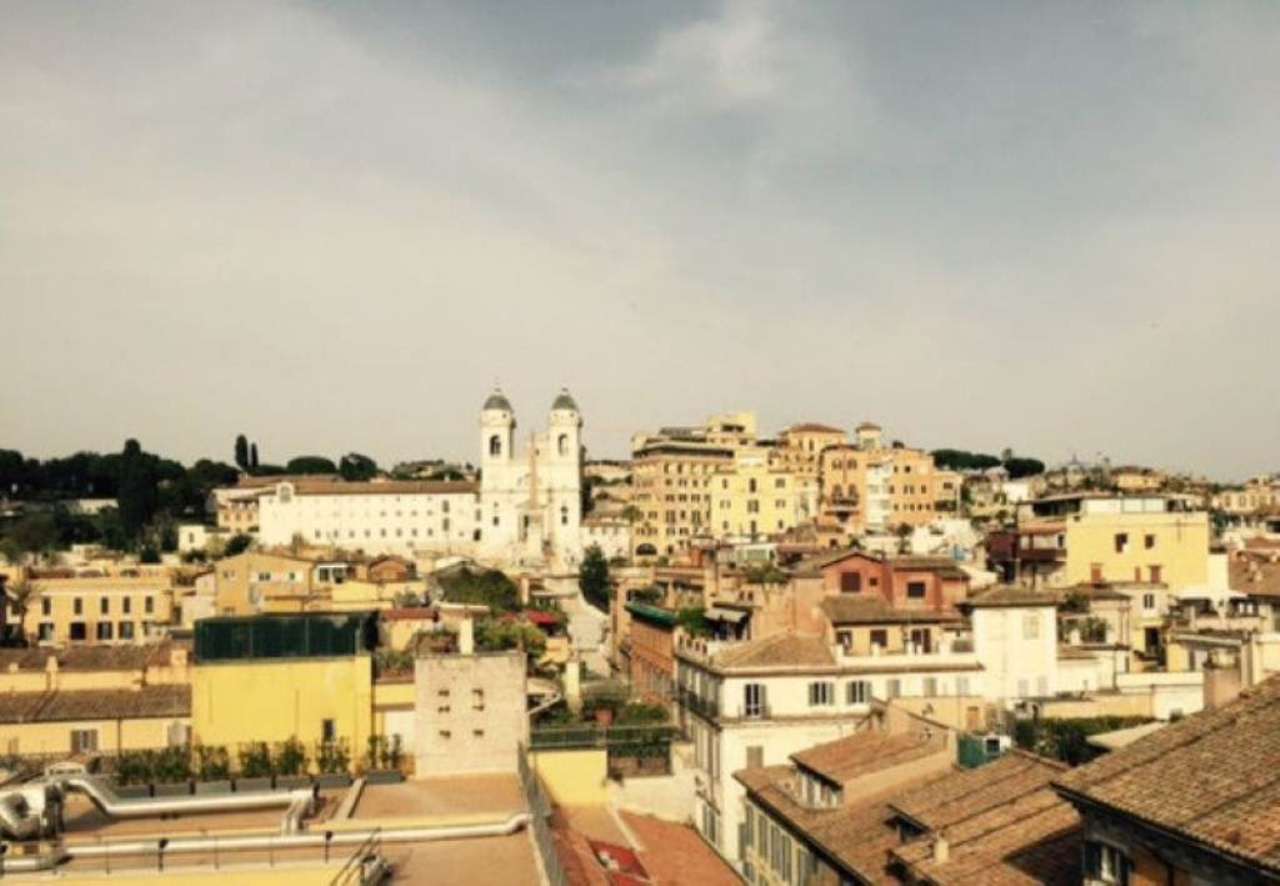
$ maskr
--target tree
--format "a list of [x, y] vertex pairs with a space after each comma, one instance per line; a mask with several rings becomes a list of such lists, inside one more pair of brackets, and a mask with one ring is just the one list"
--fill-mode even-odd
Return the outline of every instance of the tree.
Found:
[[255, 442], [251, 444], [249, 452], [249, 466], [250, 470], [256, 470], [259, 466], [259, 457], [257, 444]]
[[905, 554], [910, 552], [911, 546], [910, 540], [913, 533], [912, 527], [906, 523], [902, 523], [894, 530], [899, 539], [898, 550], [898, 554]]
[[244, 434], [240, 434], [235, 438], [234, 453], [234, 458], [235, 464], [245, 471], [248, 471], [250, 467], [250, 457], [248, 440]]
[[1012, 457], [1005, 460], [1003, 464], [1011, 479], [1016, 479], [1043, 474], [1045, 470], [1045, 464], [1040, 460], [1022, 457]]
[[519, 591], [515, 583], [501, 571], [491, 569], [475, 572], [466, 566], [454, 572], [441, 574], [436, 577], [447, 602], [484, 605], [496, 612], [517, 610], [519, 606]]
[[520, 648], [535, 658], [541, 657], [546, 647], [546, 635], [535, 626], [527, 622], [510, 619], [484, 619], [477, 624], [475, 637], [476, 647], [479, 651], [501, 651]]
[[372, 458], [359, 453], [352, 452], [345, 455], [340, 459], [338, 470], [344, 480], [351, 482], [358, 482], [367, 481], [375, 477], [378, 473], [378, 466]]
[[118, 502], [118, 509], [125, 533], [131, 542], [135, 540], [143, 528], [155, 513], [157, 505], [157, 487], [152, 457], [143, 452], [137, 439], [128, 439], [123, 451]]
[[230, 557], [235, 556], [247, 550], [252, 543], [252, 538], [244, 534], [237, 534], [228, 540], [224, 549], [224, 556]]
[[585, 599], [597, 608], [608, 613], [610, 601], [610, 579], [608, 563], [599, 546], [594, 543], [585, 553], [580, 570], [579, 585]]
[[30, 609], [39, 595], [35, 585], [28, 579], [24, 577], [5, 587], [4, 595], [7, 600], [8, 607], [12, 611], [16, 621], [16, 632], [20, 645], [26, 646], [25, 619]]
[[296, 457], [288, 461], [284, 468], [287, 474], [332, 474], [337, 473], [337, 468], [331, 460], [321, 456], [308, 455]]

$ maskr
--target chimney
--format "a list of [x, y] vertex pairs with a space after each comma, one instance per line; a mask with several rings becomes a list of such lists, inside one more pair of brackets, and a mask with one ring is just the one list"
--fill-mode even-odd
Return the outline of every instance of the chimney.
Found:
[[459, 627], [458, 646], [458, 652], [462, 655], [470, 655], [474, 654], [474, 627], [472, 618], [468, 615], [461, 622]]
[[949, 859], [949, 843], [945, 836], [940, 832], [935, 838], [933, 845], [933, 863], [940, 865], [948, 863]]

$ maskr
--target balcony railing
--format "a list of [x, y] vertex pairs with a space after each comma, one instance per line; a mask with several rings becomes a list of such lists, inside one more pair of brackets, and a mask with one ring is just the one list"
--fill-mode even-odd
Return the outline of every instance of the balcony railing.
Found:
[[720, 707], [717, 699], [701, 697], [689, 689], [681, 689], [678, 695], [680, 704], [685, 708], [706, 718], [713, 719], [720, 717]]

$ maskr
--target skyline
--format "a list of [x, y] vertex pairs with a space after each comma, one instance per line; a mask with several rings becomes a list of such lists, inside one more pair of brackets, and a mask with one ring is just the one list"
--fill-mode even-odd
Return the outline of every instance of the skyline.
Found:
[[1055, 464], [1075, 455], [1183, 469], [1233, 481], [1279, 468], [1280, 382], [1270, 347], [1280, 320], [1280, 277], [1270, 247], [1280, 190], [1274, 171], [1280, 8], [1246, 4], [1205, 8], [1100, 3], [1092, 11], [971, 4], [963, 8], [731, 2], [608, 10], [585, 6], [420, 9], [387, 1], [350, 9], [304, 4], [13, 4], [0, 37], [0, 142], [0, 286], [7, 328], [0, 445], [42, 458], [121, 448], [127, 436], [168, 457], [229, 459], [237, 432], [258, 440], [264, 461], [361, 451], [385, 466], [410, 458], [476, 459], [479, 405], [496, 379], [512, 398], [523, 434], [540, 426], [561, 385], [579, 400], [592, 457], [625, 457], [630, 434], [740, 409], [756, 411], [764, 434], [805, 419], [847, 427], [870, 418], [911, 446], [1018, 452]]

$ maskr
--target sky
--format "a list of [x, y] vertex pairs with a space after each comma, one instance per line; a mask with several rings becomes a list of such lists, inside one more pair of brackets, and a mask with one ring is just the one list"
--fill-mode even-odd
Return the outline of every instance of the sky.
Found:
[[1280, 468], [1280, 113], [1280, 4], [1269, 2], [765, 2], [525, 3], [77, 2], [8, 0], [0, 39], [0, 446], [42, 457], [119, 448], [128, 436], [169, 457], [230, 459], [237, 432], [257, 441], [264, 461], [361, 451], [387, 464], [414, 457], [478, 458], [478, 409], [495, 382], [512, 398], [522, 433], [541, 428], [558, 389], [567, 385], [581, 406], [590, 457], [624, 457], [632, 432], [753, 409], [767, 432], [807, 419], [849, 427], [870, 418], [910, 445], [1024, 453], [1055, 463], [1076, 455], [1184, 469], [1232, 480]]

